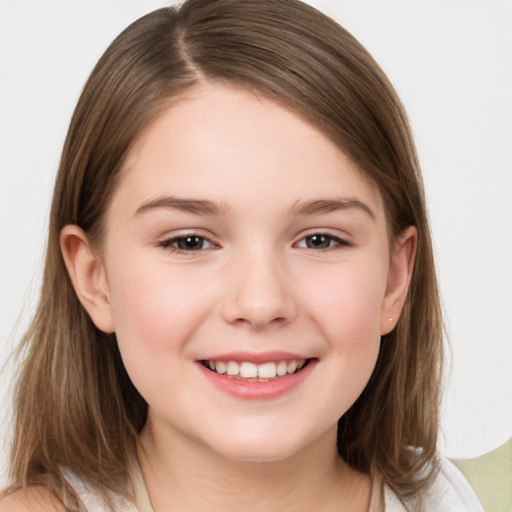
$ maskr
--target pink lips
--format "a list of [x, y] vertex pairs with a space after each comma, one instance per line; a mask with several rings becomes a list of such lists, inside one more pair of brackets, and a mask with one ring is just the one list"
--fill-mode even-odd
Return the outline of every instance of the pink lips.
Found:
[[295, 360], [308, 359], [307, 363], [300, 371], [270, 380], [266, 381], [246, 380], [230, 377], [225, 374], [221, 375], [208, 369], [198, 360], [198, 366], [203, 375], [215, 386], [222, 391], [238, 398], [266, 400], [276, 398], [292, 390], [301, 384], [310, 374], [316, 364], [317, 360], [308, 358], [303, 355], [295, 354], [287, 352], [274, 352], [256, 353], [238, 352], [209, 357], [210, 360], [227, 362], [229, 361], [246, 362], [250, 362], [258, 365], [273, 361], [276, 362], [284, 360]]
[[206, 360], [225, 361], [223, 362], [232, 361], [244, 361], [251, 362], [255, 364], [261, 364], [272, 361], [309, 359], [307, 356], [281, 351], [274, 351], [270, 352], [255, 353], [249, 352], [235, 352], [219, 355], [213, 355], [204, 359]]

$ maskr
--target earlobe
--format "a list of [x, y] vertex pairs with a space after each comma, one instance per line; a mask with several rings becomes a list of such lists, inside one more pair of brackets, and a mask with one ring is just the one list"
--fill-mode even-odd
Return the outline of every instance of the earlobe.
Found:
[[114, 332], [114, 324], [104, 266], [100, 258], [94, 251], [86, 234], [78, 225], [65, 225], [60, 234], [60, 246], [68, 274], [78, 298], [95, 325], [103, 332], [110, 333]]
[[413, 271], [417, 245], [417, 231], [414, 226], [410, 226], [402, 232], [397, 241], [391, 255], [386, 291], [381, 310], [380, 321], [380, 332], [382, 336], [392, 331], [397, 322], [406, 299]]

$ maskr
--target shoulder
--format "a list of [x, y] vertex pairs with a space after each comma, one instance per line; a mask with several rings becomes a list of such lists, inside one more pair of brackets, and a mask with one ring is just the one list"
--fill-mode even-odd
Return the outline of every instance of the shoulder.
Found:
[[5, 496], [0, 499], [0, 512], [67, 512], [61, 501], [48, 489], [42, 486], [31, 486], [17, 490], [12, 493]]
[[483, 508], [470, 485], [460, 471], [446, 457], [438, 456], [440, 470], [429, 493], [430, 500], [435, 500], [437, 496], [443, 496], [443, 510], [451, 511], [452, 510], [474, 512], [483, 512]]
[[[439, 469], [431, 486], [426, 490], [421, 493], [421, 507], [417, 508], [413, 506], [412, 510], [420, 509], [426, 512], [485, 512], [471, 486], [460, 472], [449, 460], [442, 456], [438, 455], [437, 460]], [[387, 485], [384, 490], [385, 498], [385, 512], [405, 512], [407, 509], [400, 502], [400, 501]]]
[[89, 512], [139, 512], [134, 503], [126, 497], [122, 495], [106, 489], [102, 489], [85, 479], [78, 476], [68, 468], [61, 467], [61, 472], [85, 509]]

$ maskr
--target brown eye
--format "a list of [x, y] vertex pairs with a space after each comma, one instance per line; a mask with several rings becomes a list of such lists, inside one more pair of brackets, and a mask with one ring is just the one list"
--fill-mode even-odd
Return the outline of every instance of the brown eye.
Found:
[[206, 242], [204, 238], [197, 236], [186, 236], [188, 237], [183, 237], [175, 239], [175, 244], [178, 249], [186, 251], [194, 251], [203, 249]]
[[190, 252], [199, 251], [212, 248], [215, 246], [211, 241], [204, 237], [192, 234], [183, 236], [176, 237], [160, 242], [159, 246], [172, 251], [181, 252]]
[[351, 245], [347, 241], [337, 237], [331, 235], [319, 233], [307, 236], [302, 239], [297, 243], [297, 247], [302, 248], [321, 250], [337, 248], [349, 247]]
[[334, 241], [331, 237], [324, 235], [313, 235], [305, 238], [306, 247], [312, 249], [325, 249], [330, 248]]

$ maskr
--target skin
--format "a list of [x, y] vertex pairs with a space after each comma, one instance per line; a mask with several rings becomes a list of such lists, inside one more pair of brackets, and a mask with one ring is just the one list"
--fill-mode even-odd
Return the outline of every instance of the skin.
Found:
[[0, 502], [0, 512], [25, 512], [29, 511], [46, 512], [66, 512], [66, 508], [47, 488], [40, 486], [34, 486], [18, 490], [2, 498]]
[[[352, 161], [315, 128], [280, 105], [240, 89], [206, 83], [176, 100], [145, 130], [132, 149], [106, 215], [106, 230], [99, 248], [76, 226], [65, 227], [60, 238], [66, 264], [78, 296], [99, 329], [116, 333], [123, 360], [132, 381], [149, 405], [148, 422], [140, 437], [140, 462], [154, 511], [171, 510], [368, 510], [371, 480], [348, 467], [336, 453], [337, 422], [362, 392], [373, 370], [379, 350], [380, 338], [394, 327], [406, 296], [414, 259], [416, 236], [414, 228], [408, 228], [390, 248], [383, 204], [380, 195]], [[198, 361], [233, 352], [259, 353], [278, 350], [291, 352], [314, 361], [306, 378], [286, 393], [270, 399], [248, 399], [232, 396], [210, 383]], [[219, 211], [197, 213], [178, 208], [167, 198], [212, 201]], [[305, 203], [318, 200], [344, 201], [345, 207], [330, 211], [298, 211]], [[178, 249], [186, 236], [197, 236], [195, 250]]]

